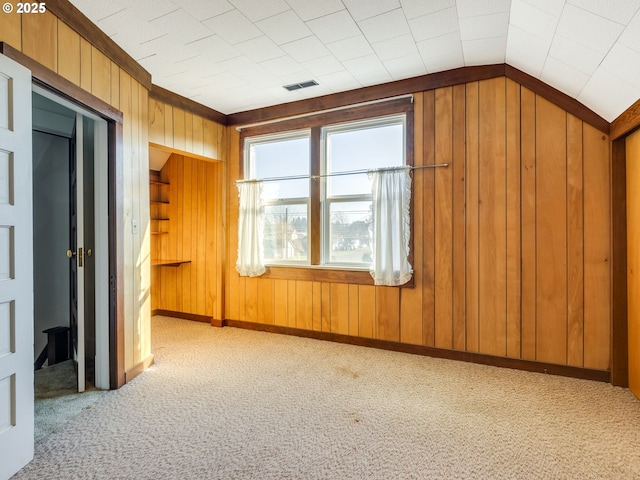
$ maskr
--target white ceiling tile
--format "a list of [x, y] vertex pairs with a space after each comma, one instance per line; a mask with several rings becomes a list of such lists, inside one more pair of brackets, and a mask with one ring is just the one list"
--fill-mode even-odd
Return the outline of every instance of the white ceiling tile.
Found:
[[531, 34], [511, 25], [509, 29], [506, 51], [506, 63], [523, 71], [535, 77], [539, 77], [542, 71], [547, 55], [549, 49], [550, 41], [545, 42]]
[[235, 47], [251, 60], [255, 62], [260, 62], [279, 57], [285, 55], [285, 52], [266, 36], [261, 36], [235, 45]]
[[[640, 89], [636, 88], [609, 72], [602, 68], [599, 68], [590, 79], [585, 86], [578, 97], [577, 100], [588, 106], [602, 117], [611, 122], [636, 101], [640, 96]], [[606, 95], [602, 94], [607, 91]]]
[[[179, 6], [168, 0], [136, 0], [138, 1], [128, 3], [128, 12], [132, 15], [144, 20], [149, 21], [179, 9]], [[111, 2], [102, 2], [106, 4]]]
[[101, 0], [69, 0], [74, 6], [82, 11], [88, 18], [92, 19], [94, 23], [125, 9], [125, 8], [129, 7], [129, 2], [121, 0], [116, 0], [108, 2]]
[[324, 0], [320, 1], [298, 0], [287, 0], [288, 3], [303, 21], [306, 21], [321, 17], [344, 9], [345, 7], [341, 0]]
[[509, 13], [499, 13], [497, 14], [492, 14], [475, 17], [469, 17], [461, 18], [459, 22], [460, 28], [460, 36], [463, 41], [488, 38], [503, 37], [507, 37], [509, 22]]
[[369, 42], [374, 43], [386, 40], [410, 33], [410, 29], [406, 19], [400, 8], [359, 22], [360, 28]]
[[[281, 77], [287, 75], [297, 73], [301, 73], [307, 74], [303, 67], [288, 56], [281, 57], [265, 61], [259, 64], [273, 74]], [[300, 78], [299, 81], [309, 80], [307, 78]]]
[[359, 88], [362, 86], [348, 71], [345, 70], [318, 77], [317, 80], [320, 84], [324, 85], [336, 92], [349, 90]]
[[153, 54], [165, 59], [166, 63], [170, 65], [175, 63], [198, 55], [198, 52], [193, 51], [191, 48], [177, 42], [166, 34], [165, 36], [150, 41], [138, 46], [140, 48], [136, 51], [141, 54], [146, 51], [146, 56]]
[[344, 3], [352, 16], [356, 21], [360, 21], [378, 15], [385, 13], [398, 8], [401, 6], [399, 0], [343, 0]]
[[455, 0], [431, 0], [427, 1], [423, 0], [400, 0], [405, 15], [407, 19], [411, 19], [449, 8], [454, 7], [456, 3]]
[[[560, 19], [557, 29], [557, 34], [564, 36], [592, 49], [605, 54], [611, 47], [622, 31], [624, 27], [612, 21], [568, 4], [567, 4]], [[597, 35], [593, 33], [597, 31]]]
[[[127, 9], [117, 13], [97, 22], [97, 26], [105, 33], [110, 36], [117, 34], [122, 33], [125, 38], [132, 38], [132, 42], [139, 44], [143, 43], [152, 39], [161, 37], [167, 35], [167, 33], [148, 22], [128, 14]], [[129, 33], [135, 33], [135, 36], [128, 36]]]
[[392, 82], [394, 80], [389, 73], [385, 70], [376, 70], [372, 71], [353, 74], [355, 78], [364, 86], [376, 85], [384, 83]]
[[359, 35], [359, 36], [350, 38], [329, 44], [327, 46], [332, 53], [339, 61], [343, 61], [371, 54], [373, 53], [373, 49], [367, 40], [363, 36]]
[[252, 21], [255, 22], [277, 15], [290, 9], [289, 5], [283, 0], [230, 0], [230, 2], [248, 18]]
[[[247, 82], [241, 78], [235, 75], [228, 72], [218, 74], [206, 77], [209, 87], [206, 88], [213, 89], [224, 89], [228, 88], [235, 87], [247, 84]], [[202, 89], [205, 90], [204, 86]]]
[[325, 56], [331, 54], [318, 38], [314, 36], [310, 36], [299, 40], [282, 45], [281, 48], [291, 57], [298, 62], [303, 62], [315, 59], [316, 58]]
[[569, 3], [600, 16], [624, 25], [628, 23], [638, 11], [640, 5], [637, 0], [568, 0]]
[[458, 16], [461, 18], [468, 17], [472, 17], [505, 12], [509, 12], [510, 8], [511, 0], [458, 0], [456, 1]]
[[389, 60], [383, 62], [387, 71], [388, 71], [394, 80], [398, 80], [423, 75], [427, 73], [419, 53], [418, 53], [404, 57], [396, 58]]
[[619, 39], [619, 42], [624, 45], [637, 51], [640, 51], [640, 11], [628, 25], [627, 25]]
[[383, 61], [389, 60], [400, 57], [405, 57], [411, 55], [417, 55], [418, 51], [414, 41], [412, 35], [409, 34], [397, 37], [373, 44], [371, 44], [379, 58]]
[[553, 40], [549, 52], [549, 56], [585, 74], [592, 74], [598, 67], [604, 58], [604, 54], [593, 50], [578, 43], [564, 37], [560, 35], [556, 35]]
[[427, 71], [431, 73], [455, 68], [464, 65], [464, 61], [461, 41], [458, 33], [453, 33], [418, 42], [417, 46]]
[[192, 51], [196, 52], [208, 60], [215, 63], [229, 59], [240, 55], [242, 53], [230, 45], [217, 35], [211, 35], [211, 36], [191, 43], [187, 45]]
[[178, 10], [158, 18], [150, 22], [154, 26], [160, 30], [168, 31], [172, 37], [185, 44], [210, 36], [213, 32], [205, 26], [183, 10]]
[[175, 63], [173, 64], [176, 69], [192, 72], [197, 71], [198, 75], [192, 75], [199, 78], [206, 78], [220, 73], [220, 71], [218, 66], [199, 55]]
[[318, 58], [302, 63], [305, 69], [307, 70], [315, 77], [343, 71], [344, 67], [332, 54], [327, 56]]
[[526, 32], [545, 41], [550, 42], [554, 34], [559, 20], [559, 16], [555, 16], [531, 4], [521, 0], [513, 0], [509, 21], [510, 25], [514, 25], [521, 30]]
[[625, 46], [619, 44], [614, 46], [606, 56], [602, 63], [601, 67], [617, 76], [633, 86], [640, 89], [640, 53]]
[[[180, 7], [195, 18], [202, 21], [213, 17], [234, 9], [234, 7], [226, 0], [176, 0]], [[155, 0], [146, 0], [152, 2]]]
[[512, 0], [512, 9], [514, 4], [524, 1], [531, 4], [536, 7], [556, 17], [560, 17], [560, 16], [565, 5], [566, 0]]
[[580, 92], [585, 85], [589, 78], [589, 75], [579, 71], [568, 65], [552, 58], [548, 58], [542, 72], [541, 79], [548, 84], [553, 86], [564, 93], [575, 98]]
[[459, 32], [459, 26], [456, 8], [450, 8], [412, 19], [408, 22], [412, 33], [416, 42]]
[[369, 55], [367, 56], [353, 59], [342, 62], [345, 67], [349, 72], [355, 76], [357, 74], [366, 73], [378, 70], [384, 70], [384, 66], [380, 60], [376, 55]]
[[280, 45], [312, 35], [312, 33], [306, 25], [295, 13], [292, 9], [258, 22], [256, 24], [260, 29], [278, 45]]
[[261, 36], [262, 32], [239, 11], [235, 9], [204, 21], [203, 24], [230, 44], [232, 45]]
[[464, 60], [466, 66], [505, 63], [507, 37], [502, 37], [479, 39], [466, 41], [462, 41], [462, 45]]
[[345, 9], [341, 11], [331, 14], [306, 22], [307, 25], [316, 36], [324, 43], [330, 43], [347, 38], [355, 36], [360, 34], [360, 29], [353, 19]]

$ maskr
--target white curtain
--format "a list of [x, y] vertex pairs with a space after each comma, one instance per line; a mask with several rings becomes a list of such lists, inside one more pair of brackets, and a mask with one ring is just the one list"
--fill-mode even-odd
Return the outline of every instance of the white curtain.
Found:
[[239, 194], [238, 247], [236, 269], [241, 276], [253, 277], [262, 275], [265, 271], [263, 248], [264, 207], [262, 197], [263, 184], [260, 180], [237, 183]]
[[410, 233], [410, 208], [411, 186], [410, 167], [401, 167], [388, 169], [372, 170], [369, 174], [372, 186], [373, 206], [373, 264], [370, 272], [376, 285], [399, 286], [410, 280], [413, 272], [412, 267], [408, 261]]

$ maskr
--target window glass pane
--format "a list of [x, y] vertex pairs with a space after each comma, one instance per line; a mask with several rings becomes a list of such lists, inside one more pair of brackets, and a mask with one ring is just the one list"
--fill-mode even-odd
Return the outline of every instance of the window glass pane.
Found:
[[372, 201], [362, 201], [360, 202], [330, 202], [329, 207], [330, 224], [329, 229], [329, 262], [334, 263], [351, 263], [368, 264], [372, 263], [371, 252], [371, 236], [370, 231], [372, 219], [371, 211]]
[[307, 204], [295, 204], [293, 205], [265, 205], [264, 257], [266, 262], [273, 261], [306, 261], [308, 257], [307, 226]]
[[[402, 123], [389, 125], [382, 125], [345, 131], [328, 132], [326, 149], [327, 155], [327, 172], [332, 173], [404, 165], [404, 128]], [[363, 194], [370, 193], [370, 184], [366, 174], [328, 177], [328, 196]]]
[[[281, 177], [301, 175], [308, 176], [310, 172], [309, 159], [309, 137], [295, 138], [273, 140], [251, 144], [249, 149], [251, 178], [260, 178], [265, 179], [275, 177]], [[305, 179], [264, 182], [264, 193], [265, 199], [305, 198], [309, 196], [309, 178]]]

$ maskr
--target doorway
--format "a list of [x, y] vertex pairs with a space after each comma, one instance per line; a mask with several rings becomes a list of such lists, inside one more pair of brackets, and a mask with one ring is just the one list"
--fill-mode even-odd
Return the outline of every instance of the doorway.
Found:
[[99, 389], [109, 389], [109, 280], [107, 140], [107, 122], [91, 113], [34, 85], [32, 98], [33, 104], [33, 189], [34, 235], [34, 355], [39, 355], [52, 339], [50, 328], [61, 328], [67, 336], [69, 357], [73, 359], [78, 392], [84, 392], [87, 382]]

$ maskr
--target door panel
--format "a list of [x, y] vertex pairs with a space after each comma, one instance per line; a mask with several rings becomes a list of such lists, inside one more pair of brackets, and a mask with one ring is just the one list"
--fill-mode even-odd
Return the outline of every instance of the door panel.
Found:
[[31, 108], [31, 75], [28, 70], [0, 54], [0, 478], [8, 478], [20, 469], [33, 458], [34, 399], [33, 386], [33, 274]]

